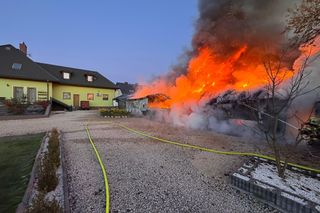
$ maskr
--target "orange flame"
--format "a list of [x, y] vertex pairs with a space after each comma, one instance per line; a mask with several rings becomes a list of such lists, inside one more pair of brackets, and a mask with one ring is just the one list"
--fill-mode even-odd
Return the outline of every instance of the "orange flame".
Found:
[[[263, 54], [258, 50], [249, 49], [247, 45], [243, 45], [229, 57], [222, 59], [215, 54], [213, 50], [208, 47], [204, 47], [198, 50], [198, 55], [194, 57], [189, 61], [187, 73], [176, 78], [174, 83], [168, 83], [163, 79], [157, 80], [147, 85], [140, 86], [135, 94], [135, 98], [143, 97], [152, 94], [162, 93], [170, 97], [170, 99], [166, 101], [158, 103], [153, 103], [148, 106], [152, 107], [165, 108], [170, 108], [175, 104], [182, 104], [187, 102], [198, 101], [203, 98], [212, 95], [220, 93], [226, 90], [231, 89], [238, 91], [251, 90], [263, 87], [268, 81], [268, 76], [266, 72], [265, 67], [262, 62], [263, 58]], [[284, 79], [289, 79], [295, 72], [286, 68], [282, 68], [281, 71], [283, 74]], [[317, 50], [313, 50], [313, 54], [320, 51], [318, 47]], [[305, 51], [309, 48], [305, 48], [300, 50], [301, 52]], [[294, 68], [296, 70], [298, 66], [296, 62]]]

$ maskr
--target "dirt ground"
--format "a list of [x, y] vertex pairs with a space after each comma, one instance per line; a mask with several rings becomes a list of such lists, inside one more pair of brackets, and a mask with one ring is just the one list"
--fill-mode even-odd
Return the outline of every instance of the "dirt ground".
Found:
[[43, 132], [55, 127], [63, 132], [63, 145], [66, 163], [66, 171], [68, 182], [68, 198], [72, 212], [104, 212], [105, 205], [103, 179], [100, 168], [85, 131], [85, 125], [89, 124], [90, 131], [106, 167], [109, 180], [111, 212], [269, 212], [273, 210], [250, 196], [243, 194], [232, 188], [228, 183], [230, 173], [236, 170], [247, 159], [243, 157], [219, 155], [157, 142], [155, 140], [134, 134], [106, 121], [122, 124], [135, 129], [147, 132], [155, 136], [185, 143], [192, 144], [225, 151], [254, 151], [258, 152], [266, 150], [263, 143], [209, 132], [173, 127], [167, 124], [148, 120], [143, 118], [132, 118], [110, 119], [100, 117], [97, 111], [77, 111], [54, 114], [48, 118], [13, 121], [0, 121], [0, 136], [19, 135]]

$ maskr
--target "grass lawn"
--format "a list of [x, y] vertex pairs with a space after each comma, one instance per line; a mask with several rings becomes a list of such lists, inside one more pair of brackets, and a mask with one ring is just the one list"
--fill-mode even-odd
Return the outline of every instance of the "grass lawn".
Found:
[[44, 137], [44, 133], [40, 134], [19, 136], [6, 137], [0, 138], [0, 212], [15, 212], [17, 205], [21, 202], [28, 183], [31, 170], [37, 153], [41, 143], [42, 138]]

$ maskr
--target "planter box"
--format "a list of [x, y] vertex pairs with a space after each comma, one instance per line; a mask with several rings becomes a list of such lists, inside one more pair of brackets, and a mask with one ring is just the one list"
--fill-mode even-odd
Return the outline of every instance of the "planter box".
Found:
[[257, 198], [271, 206], [283, 212], [304, 213], [320, 213], [320, 175], [301, 170], [293, 167], [287, 169], [286, 174], [286, 179], [284, 180], [278, 177], [274, 163], [263, 159], [253, 158], [253, 159], [244, 164], [239, 170], [231, 175], [231, 182], [232, 186], [246, 193], [249, 193], [253, 195]]

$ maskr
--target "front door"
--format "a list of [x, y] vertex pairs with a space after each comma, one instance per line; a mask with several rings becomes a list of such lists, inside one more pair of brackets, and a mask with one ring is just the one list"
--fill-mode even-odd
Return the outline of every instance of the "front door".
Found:
[[20, 102], [23, 101], [23, 97], [24, 95], [23, 91], [23, 87], [14, 87], [13, 90], [13, 95], [14, 99], [15, 99]]
[[79, 94], [74, 94], [73, 97], [73, 107], [77, 109], [78, 109], [80, 105], [79, 102]]
[[36, 102], [36, 88], [28, 88], [27, 91], [27, 99], [29, 103], [33, 103]]

